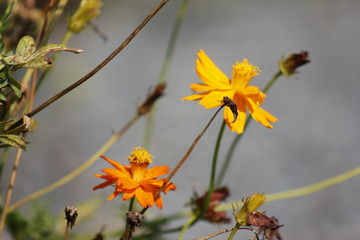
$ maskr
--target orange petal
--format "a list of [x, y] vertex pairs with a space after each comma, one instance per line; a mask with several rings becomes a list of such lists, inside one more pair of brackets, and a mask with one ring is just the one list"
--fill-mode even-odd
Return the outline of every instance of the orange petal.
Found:
[[152, 179], [166, 174], [170, 171], [169, 167], [165, 166], [156, 166], [158, 167], [153, 167], [147, 170], [147, 171], [144, 176], [145, 179]]
[[163, 203], [162, 198], [160, 195], [155, 201], [156, 206], [160, 209], [164, 208], [163, 207]]
[[110, 185], [114, 184], [114, 181], [109, 180], [107, 181], [102, 183], [94, 187], [93, 186], [93, 190], [98, 190], [96, 189], [104, 188]]
[[153, 206], [154, 202], [154, 199], [153, 194], [151, 191], [147, 191], [145, 187], [144, 189], [144, 186], [140, 186], [142, 187], [136, 189], [135, 194], [136, 199], [142, 207], [149, 207]]
[[120, 171], [126, 171], [125, 168], [125, 166], [117, 162], [106, 157], [102, 155], [101, 157], [111, 164], [113, 166], [116, 168]]
[[168, 182], [164, 188], [163, 191], [164, 193], [168, 193], [167, 192], [172, 190], [176, 190], [176, 185], [170, 182]]

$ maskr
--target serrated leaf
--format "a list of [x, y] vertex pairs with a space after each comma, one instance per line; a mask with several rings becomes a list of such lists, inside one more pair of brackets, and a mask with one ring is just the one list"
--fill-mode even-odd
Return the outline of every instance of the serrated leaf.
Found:
[[15, 146], [25, 151], [26, 149], [26, 144], [24, 140], [21, 136], [10, 134], [0, 134], [0, 142], [1, 142], [8, 145]]

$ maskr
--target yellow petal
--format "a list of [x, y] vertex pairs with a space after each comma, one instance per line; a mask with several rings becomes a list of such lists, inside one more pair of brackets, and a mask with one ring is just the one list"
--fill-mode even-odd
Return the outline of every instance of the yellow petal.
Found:
[[208, 94], [209, 93], [199, 93], [201, 94], [196, 94], [187, 96], [182, 98], [182, 100], [187, 100], [194, 101], [202, 99], [202, 98]]
[[233, 114], [229, 108], [225, 108], [224, 113], [224, 118], [228, 126], [230, 127], [231, 131], [235, 131], [239, 134], [241, 134], [243, 132], [246, 120], [246, 112], [245, 103], [241, 96], [235, 95], [233, 100], [236, 105], [237, 105], [238, 111], [237, 110], [238, 114], [237, 120], [233, 123], [233, 118], [234, 118]]
[[210, 86], [202, 84], [191, 84], [190, 87], [193, 91], [198, 92], [204, 92], [214, 90], [214, 88]]
[[200, 100], [199, 104], [204, 106], [204, 107], [208, 109], [216, 107], [221, 106], [223, 98], [226, 96], [232, 99], [234, 94], [234, 91], [230, 90], [231, 91], [213, 91], [209, 92], [206, 96], [204, 96], [202, 100]]
[[199, 57], [196, 62], [196, 71], [202, 81], [208, 85], [215, 88], [220, 89], [229, 89], [230, 81], [228, 77], [218, 68], [206, 54], [202, 49], [198, 53], [198, 57]]

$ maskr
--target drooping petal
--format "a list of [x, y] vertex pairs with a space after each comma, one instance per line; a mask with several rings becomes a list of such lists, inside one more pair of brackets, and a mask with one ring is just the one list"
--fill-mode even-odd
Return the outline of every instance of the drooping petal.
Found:
[[144, 176], [144, 179], [151, 179], [167, 174], [170, 170], [170, 168], [166, 166], [156, 166], [158, 167], [153, 167], [147, 170], [147, 171]]
[[263, 109], [255, 103], [252, 99], [248, 98], [246, 98], [246, 104], [248, 108], [250, 113], [254, 119], [255, 120], [262, 124], [266, 127], [269, 128], [273, 128], [270, 122], [276, 122], [278, 119]]
[[101, 170], [101, 171], [105, 173], [109, 176], [113, 178], [126, 177], [129, 175], [125, 174], [122, 172], [116, 169], [110, 168], [106, 168]]
[[154, 199], [153, 194], [152, 192], [147, 190], [145, 186], [140, 186], [142, 187], [137, 188], [135, 192], [135, 195], [136, 199], [142, 207], [151, 207], [154, 203]]
[[123, 192], [123, 199], [124, 201], [132, 198], [135, 196], [136, 188], [135, 189], [127, 190]]
[[208, 85], [218, 89], [229, 89], [230, 81], [228, 77], [220, 70], [206, 54], [202, 49], [198, 53], [198, 58], [196, 61], [196, 71], [202, 81]]
[[164, 188], [163, 191], [164, 193], [168, 193], [167, 192], [172, 190], [176, 190], [176, 185], [170, 182], [168, 182]]
[[161, 209], [163, 208], [163, 202], [161, 196], [159, 196], [159, 198], [158, 196], [156, 200], [155, 198], [155, 203], [158, 208]]

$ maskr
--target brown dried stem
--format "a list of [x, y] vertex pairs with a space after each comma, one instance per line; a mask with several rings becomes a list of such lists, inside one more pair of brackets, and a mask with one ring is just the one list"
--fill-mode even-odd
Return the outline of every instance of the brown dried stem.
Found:
[[89, 79], [99, 71], [106, 65], [119, 53], [125, 48], [142, 29], [155, 15], [165, 4], [169, 2], [169, 0], [163, 0], [159, 5], [154, 8], [154, 9], [142, 22], [123, 42], [120, 46], [116, 49], [104, 60], [97, 66], [87, 74], [83, 77], [74, 83], [57, 94], [48, 100], [32, 111], [27, 114], [28, 118], [33, 116], [54, 102], [80, 85]]

